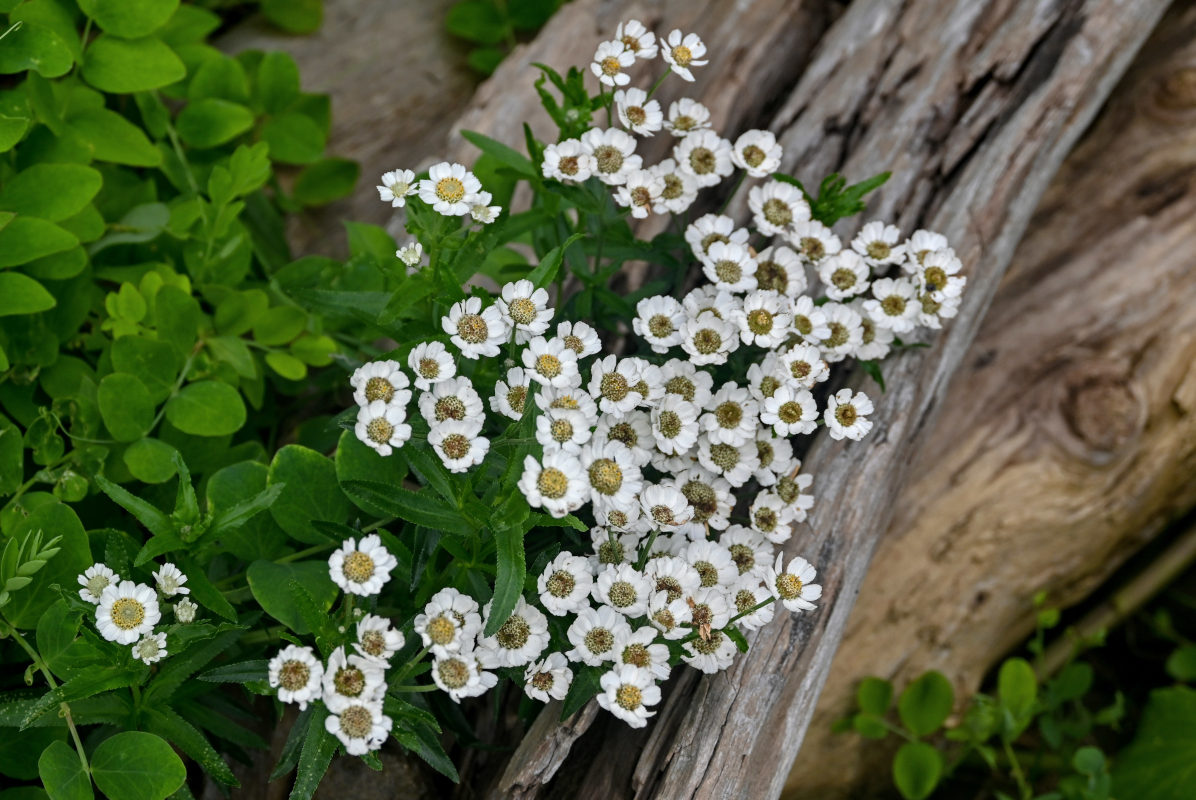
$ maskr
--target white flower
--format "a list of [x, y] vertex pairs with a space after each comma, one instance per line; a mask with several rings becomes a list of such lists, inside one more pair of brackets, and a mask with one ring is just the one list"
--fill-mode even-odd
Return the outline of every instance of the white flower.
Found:
[[604, 605], [598, 608], [584, 608], [578, 612], [576, 617], [567, 630], [567, 637], [573, 648], [565, 654], [571, 661], [579, 661], [591, 666], [598, 666], [605, 662], [615, 661], [616, 655], [615, 644], [619, 637], [630, 634], [630, 627], [625, 617], [609, 606]]
[[701, 588], [687, 598], [687, 603], [690, 607], [690, 625], [700, 633], [725, 627], [729, 622], [731, 615], [730, 607], [725, 589], [737, 581], [737, 572], [727, 584]]
[[347, 754], [361, 756], [371, 751], [378, 750], [389, 736], [392, 726], [392, 720], [384, 714], [382, 700], [348, 703], [336, 710], [330, 709], [330, 713], [325, 719], [325, 727], [328, 733], [335, 735], [342, 743]]
[[608, 442], [613, 443], [622, 448], [630, 463], [637, 467], [642, 467], [648, 464], [651, 457], [650, 448], [654, 446], [650, 418], [647, 412], [639, 410], [633, 410], [622, 416], [603, 414], [598, 420], [591, 439], [591, 447], [597, 447]]
[[772, 431], [767, 428], [760, 428], [757, 432], [755, 439], [760, 466], [754, 474], [756, 480], [763, 488], [775, 485], [781, 475], [788, 474], [799, 462], [794, 458], [792, 447], [788, 438], [774, 436]]
[[652, 594], [664, 592], [669, 602], [690, 596], [701, 587], [701, 578], [696, 569], [683, 558], [676, 556], [651, 557], [645, 567], [644, 574], [650, 585]]
[[544, 150], [541, 170], [544, 177], [561, 181], [583, 182], [593, 175], [596, 168], [594, 157], [582, 144], [579, 139], [569, 139], [556, 144], [549, 144]]
[[745, 614], [736, 621], [737, 625], [749, 631], [757, 630], [772, 620], [775, 613], [775, 603], [769, 603], [749, 613], [745, 613], [769, 599], [772, 595], [761, 583], [758, 575], [746, 575], [729, 590], [736, 615]]
[[738, 446], [752, 439], [755, 435], [758, 411], [758, 404], [750, 395], [747, 389], [733, 382], [726, 382], [713, 397], [699, 420], [702, 429], [714, 443], [722, 443]]
[[[805, 492], [812, 484], [813, 476], [806, 474], [795, 474], [794, 478], [788, 475], [780, 476], [777, 483], [770, 491], [780, 498], [785, 505], [786, 513], [790, 521], [800, 522], [805, 520], [809, 509], [813, 507], [814, 500], [813, 496]], [[795, 473], [800, 469], [801, 464], [799, 460], [794, 468]]]
[[734, 220], [727, 216], [711, 213], [703, 216], [688, 225], [685, 230], [684, 237], [695, 256], [701, 260], [705, 259], [710, 248], [715, 242], [732, 243], [747, 246], [750, 232], [745, 228], [736, 228]]
[[562, 700], [567, 694], [573, 679], [573, 673], [564, 655], [555, 651], [542, 660], [529, 665], [524, 673], [525, 691], [529, 697], [544, 702], [552, 700]]
[[277, 690], [278, 699], [284, 703], [296, 703], [302, 711], [310, 700], [321, 698], [321, 685], [324, 672], [323, 666], [314, 654], [311, 648], [294, 645], [288, 645], [273, 657], [268, 664], [268, 684]]
[[819, 265], [818, 272], [828, 298], [835, 300], [842, 300], [862, 293], [869, 287], [870, 268], [863, 258], [853, 251], [847, 250], [825, 259]]
[[642, 486], [642, 472], [627, 447], [616, 441], [590, 442], [582, 451], [580, 461], [584, 470], [592, 501], [596, 506], [624, 508], [633, 503]]
[[683, 79], [690, 82], [694, 80], [690, 67], [702, 66], [708, 63], [703, 57], [706, 53], [706, 47], [699, 37], [692, 33], [684, 35], [679, 29], [674, 29], [661, 45], [661, 54], [665, 61], [670, 65], [671, 71]]
[[415, 194], [417, 190], [414, 171], [406, 169], [399, 169], [384, 173], [381, 177], [381, 185], [377, 186], [381, 201], [391, 203], [392, 207], [403, 207], [406, 203], [406, 198]]
[[637, 629], [616, 642], [617, 655], [615, 663], [629, 665], [648, 670], [655, 680], [667, 680], [671, 671], [669, 663], [670, 653], [667, 645], [655, 642], [658, 632], [653, 626], [646, 625]]
[[494, 673], [483, 671], [473, 651], [450, 651], [435, 647], [431, 650], [434, 657], [431, 673], [435, 684], [449, 695], [450, 699], [459, 703], [462, 698], [479, 696], [497, 684], [497, 677]]
[[410, 400], [409, 381], [397, 361], [384, 360], [365, 363], [354, 372], [349, 381], [354, 390], [354, 399], [357, 404], [363, 407], [380, 400], [387, 406], [405, 407]]
[[126, 580], [119, 583], [113, 582], [102, 590], [96, 610], [96, 628], [106, 640], [125, 645], [131, 645], [143, 636], [151, 633], [161, 616], [158, 599], [154, 590], [145, 585]]
[[684, 138], [674, 147], [673, 156], [682, 170], [692, 175], [700, 187], [708, 187], [716, 185], [724, 178], [732, 174], [735, 168], [731, 160], [731, 143], [710, 130], [701, 130], [692, 133]]
[[646, 408], [652, 408], [665, 394], [663, 387], [663, 373], [660, 367], [640, 357], [632, 356], [624, 360], [633, 367], [636, 377], [631, 390], [641, 396], [637, 405]]
[[[523, 666], [535, 661], [548, 645], [549, 639], [547, 616], [520, 597], [512, 613], [493, 636], [483, 638], [478, 642], [477, 657], [481, 666], [486, 669]], [[484, 610], [484, 618], [489, 619], [491, 606], [488, 602]]]
[[662, 379], [666, 394], [674, 394], [700, 408], [705, 406], [712, 396], [713, 378], [708, 372], [699, 369], [688, 360], [671, 359], [662, 366]]
[[152, 573], [159, 591], [166, 597], [171, 597], [177, 594], [186, 595], [190, 594], [190, 589], [184, 585], [188, 578], [172, 563], [167, 562], [157, 571]]
[[737, 648], [732, 640], [720, 630], [711, 630], [708, 637], [699, 637], [683, 644], [684, 652], [682, 659], [691, 666], [706, 674], [713, 674], [726, 669], [732, 664]]
[[644, 728], [647, 724], [647, 719], [657, 713], [647, 708], [657, 705], [661, 698], [661, 691], [655, 683], [651, 671], [629, 664], [619, 664], [600, 678], [601, 692], [596, 696], [599, 705], [627, 723], [631, 728]]
[[771, 542], [782, 543], [790, 539], [791, 533], [786, 517], [785, 506], [779, 497], [768, 492], [762, 492], [757, 495], [749, 511], [749, 517], [751, 524], [751, 528], [766, 537]]
[[664, 180], [651, 171], [641, 169], [629, 172], [623, 185], [618, 186], [614, 194], [615, 201], [622, 207], [630, 208], [632, 217], [640, 219], [646, 218], [661, 200], [665, 186]]
[[653, 206], [653, 211], [658, 214], [670, 213], [681, 214], [688, 210], [696, 199], [699, 187], [694, 177], [679, 168], [673, 158], [667, 158], [648, 170], [663, 182], [663, 187]]
[[496, 205], [489, 205], [492, 199], [491, 193], [484, 191], [478, 192], [470, 206], [469, 212], [472, 219], [476, 222], [483, 224], [489, 224], [494, 222], [501, 213], [503, 207]]
[[581, 138], [582, 145], [594, 160], [594, 174], [604, 183], [610, 185], [620, 185], [626, 182], [628, 175], [641, 169], [642, 163], [641, 157], [635, 154], [636, 139], [625, 132], [617, 129], [600, 130], [596, 128], [585, 132]]
[[579, 360], [597, 353], [601, 350], [601, 341], [593, 327], [584, 322], [561, 321], [557, 326], [557, 337], [563, 340], [568, 348], [576, 352]]
[[559, 450], [575, 455], [579, 455], [582, 445], [589, 441], [592, 435], [592, 421], [588, 420], [581, 411], [572, 409], [552, 408], [545, 412], [536, 419], [536, 439], [542, 445], [545, 453], [554, 452]]
[[145, 635], [131, 648], [133, 656], [147, 665], [155, 663], [167, 654], [165, 633], [150, 634]]
[[738, 348], [740, 340], [738, 329], [730, 320], [720, 318], [712, 312], [703, 312], [695, 317], [687, 318], [682, 327], [682, 349], [689, 354], [694, 365], [718, 364], [725, 363], [730, 352]]
[[181, 624], [186, 624], [194, 621], [199, 606], [187, 598], [185, 598], [176, 603], [173, 609], [177, 621]]
[[784, 376], [780, 374], [781, 362], [776, 351], [768, 351], [761, 362], [750, 364], [747, 371], [748, 390], [757, 401], [761, 403], [775, 394], [777, 388], [785, 382]]
[[647, 618], [650, 624], [662, 634], [666, 639], [673, 640], [683, 638], [691, 633], [691, 629], [685, 626], [690, 621], [689, 608], [684, 598], [668, 599], [668, 594], [663, 591], [653, 593], [649, 600]]
[[905, 259], [904, 247], [898, 244], [900, 237], [900, 231], [896, 226], [888, 225], [881, 221], [872, 221], [863, 226], [851, 243], [852, 249], [862, 257], [871, 266], [876, 267], [899, 263]]
[[493, 411], [515, 420], [521, 419], [525, 409], [530, 381], [521, 367], [512, 367], [507, 373], [505, 381], [501, 380], [495, 382], [494, 393], [490, 399], [490, 406]]
[[747, 577], [756, 576], [772, 561], [773, 548], [761, 533], [750, 528], [734, 524], [721, 534], [718, 543], [727, 549], [736, 565], [741, 580]]
[[730, 491], [731, 486], [725, 479], [696, 465], [694, 467], [678, 474], [675, 479], [675, 483], [694, 510], [694, 517], [686, 531], [706, 537], [706, 526], [720, 530], [727, 527], [733, 504]]
[[587, 392], [577, 388], [561, 389], [550, 387], [541, 387], [539, 392], [535, 396], [536, 405], [543, 411], [553, 408], [575, 410], [582, 412], [588, 420], [597, 420], [599, 411], [597, 405]]
[[620, 23], [616, 30], [615, 40], [622, 42], [626, 50], [634, 54], [637, 59], [650, 60], [655, 58], [658, 53], [655, 34], [651, 32], [638, 20], [633, 19]]
[[567, 552], [561, 552], [547, 565], [537, 580], [537, 588], [541, 603], [548, 612], [556, 616], [562, 616], [569, 613], [575, 613], [588, 606], [588, 601], [593, 582], [593, 576], [587, 559]]
[[322, 699], [331, 712], [336, 712], [354, 702], [366, 702], [380, 699], [385, 690], [384, 664], [374, 659], [353, 654], [347, 655], [343, 647], [338, 647], [330, 654], [322, 680]]
[[634, 332], [648, 343], [656, 353], [665, 353], [670, 348], [680, 343], [680, 324], [684, 321], [685, 313], [680, 301], [666, 295], [656, 295], [641, 299], [636, 305], [637, 315], [632, 322]]
[[678, 395], [670, 393], [666, 395], [651, 412], [651, 431], [657, 447], [662, 452], [672, 455], [683, 455], [690, 451], [696, 442], [700, 430], [698, 422], [698, 408]]
[[541, 336], [536, 336], [522, 353], [522, 359], [526, 375], [541, 385], [564, 389], [579, 386], [581, 379], [578, 370], [576, 353], [567, 347], [562, 339], [555, 338], [548, 340]]
[[418, 405], [421, 413], [431, 429], [444, 423], [453, 421], [462, 423], [466, 429], [475, 434], [481, 431], [484, 419], [482, 402], [468, 377], [460, 375], [434, 384], [420, 396]]
[[611, 607], [629, 618], [641, 617], [646, 612], [650, 586], [646, 578], [629, 563], [619, 565], [609, 565], [599, 572], [591, 590], [591, 595], [595, 601]]
[[962, 298], [960, 295], [952, 296], [945, 296], [940, 293], [924, 293], [919, 296], [921, 307], [919, 318], [919, 325], [937, 330], [941, 328], [942, 320], [952, 318], [957, 315]]
[[383, 617], [367, 613], [356, 624], [357, 641], [352, 645], [360, 656], [373, 659], [381, 663], [388, 664], [391, 657], [405, 645], [405, 638], [401, 631], [394, 628], [389, 620]]
[[882, 278], [873, 282], [871, 287], [874, 299], [865, 300], [863, 304], [865, 310], [877, 326], [891, 330], [896, 333], [903, 333], [913, 330], [921, 309], [917, 297], [917, 289], [910, 280]]
[[[596, 526], [590, 530], [593, 555], [588, 560], [592, 569], [599, 573], [605, 566], [629, 564], [636, 556], [641, 536], [637, 530], [616, 535], [612, 529]], [[634, 519], [641, 520], [638, 504], [627, 507], [634, 510]], [[634, 522], [626, 527], [635, 528]]]
[[426, 391], [433, 385], [453, 377], [456, 373], [455, 363], [444, 344], [438, 341], [419, 343], [409, 354], [407, 363], [415, 376], [414, 384], [418, 389]]
[[[733, 146], [731, 157], [735, 165], [745, 170], [749, 176], [757, 178], [766, 177], [779, 168], [782, 156], [782, 149], [774, 134], [766, 130], [749, 130], [740, 135]], [[780, 233], [780, 230], [765, 232]]]
[[827, 227], [816, 220], [808, 219], [803, 221], [798, 221], [788, 233], [787, 238], [801, 257], [807, 262], [816, 266], [825, 258], [839, 253], [842, 249], [841, 240]]
[[482, 189], [480, 181], [463, 164], [442, 162], [430, 167], [429, 178], [421, 180], [419, 184], [419, 196], [422, 201], [432, 206], [434, 210], [446, 216], [462, 216], [468, 214], [477, 195]]
[[483, 461], [489, 449], [490, 440], [477, 434], [475, 420], [461, 421], [450, 419], [435, 425], [429, 430], [428, 441], [450, 473], [464, 473]]
[[418, 240], [413, 240], [406, 245], [396, 250], [395, 256], [408, 267], [415, 267], [421, 262], [423, 253], [422, 245]]
[[814, 345], [818, 344], [830, 335], [830, 330], [824, 310], [814, 304], [813, 299], [807, 295], [801, 295], [793, 301], [792, 308], [794, 329], [805, 342]]
[[772, 397], [765, 399], [761, 405], [760, 422], [770, 425], [777, 436], [782, 437], [812, 433], [817, 427], [818, 408], [812, 394], [807, 389], [794, 387], [787, 384], [777, 388]]
[[603, 85], [612, 87], [627, 85], [631, 79], [624, 71], [635, 63], [636, 57], [635, 52], [627, 49], [622, 41], [615, 40], [602, 42], [598, 47], [594, 55], [591, 65], [591, 70]]
[[[796, 388], [812, 388], [816, 383], [826, 381], [829, 376], [829, 367], [818, 348], [803, 342], [779, 353], [778, 374], [790, 385]], [[826, 331], [829, 337], [829, 326]]]
[[947, 238], [941, 234], [923, 229], [919, 229], [913, 233], [904, 246], [904, 250], [907, 260], [901, 267], [907, 272], [914, 273], [923, 265], [926, 256], [936, 251], [951, 249]]
[[590, 498], [590, 489], [582, 464], [577, 457], [563, 450], [546, 452], [540, 460], [531, 455], [525, 456], [523, 473], [518, 486], [530, 506], [543, 509], [553, 517], [560, 518], [580, 508]]
[[79, 592], [80, 597], [85, 601], [94, 604], [98, 604], [104, 590], [109, 586], [120, 582], [120, 577], [112, 570], [103, 563], [96, 563], [91, 566], [82, 574], [77, 577], [78, 584], [83, 587]]
[[677, 137], [684, 137], [695, 131], [707, 129], [711, 127], [709, 110], [702, 104], [692, 99], [683, 98], [671, 103], [668, 110], [668, 118], [664, 123], [664, 128]]
[[[728, 548], [717, 542], [707, 540], [690, 543], [684, 553], [684, 560], [696, 570], [700, 578], [700, 587], [707, 588], [730, 585], [739, 577], [739, 570]], [[724, 622], [713, 627], [721, 627]]]
[[789, 298], [795, 298], [806, 290], [807, 282], [804, 267], [800, 257], [791, 249], [783, 245], [766, 248], [758, 252], [755, 258], [757, 265], [756, 277], [759, 290], [773, 291]]
[[748, 440], [739, 445], [734, 445], [714, 440], [707, 433], [698, 438], [697, 456], [700, 464], [708, 470], [723, 477], [733, 487], [739, 487], [745, 484], [759, 467], [759, 463], [754, 440]]
[[508, 325], [516, 330], [516, 342], [522, 344], [546, 332], [553, 315], [553, 310], [547, 307], [549, 297], [547, 290], [535, 287], [531, 280], [523, 279], [503, 285], [501, 296], [496, 303]]
[[663, 115], [659, 102], [655, 100], [649, 100], [646, 92], [638, 88], [630, 88], [625, 90], [619, 90], [614, 93], [614, 100], [618, 116], [624, 127], [641, 136], [651, 136], [655, 132], [661, 130], [663, 122]]
[[425, 647], [436, 647], [444, 651], [454, 651], [462, 648], [473, 649], [475, 636], [482, 630], [482, 622], [477, 601], [453, 588], [445, 588], [433, 595], [425, 607], [423, 612], [415, 617], [413, 628], [420, 635]]
[[493, 306], [482, 309], [482, 300], [477, 297], [470, 297], [465, 300], [454, 303], [447, 316], [442, 319], [442, 329], [450, 335], [452, 341], [466, 358], [476, 359], [480, 356], [492, 357], [499, 354], [502, 345], [506, 342], [509, 329], [498, 308]]
[[792, 321], [791, 304], [787, 298], [773, 291], [755, 291], [745, 295], [742, 310], [734, 317], [740, 329], [741, 340], [744, 344], [767, 348], [774, 348], [786, 340], [791, 332]]
[[646, 517], [653, 521], [654, 526], [663, 529], [677, 528], [689, 522], [693, 515], [693, 511], [684, 495], [672, 484], [660, 484], [645, 487], [640, 493], [640, 503]]
[[755, 277], [757, 265], [748, 248], [744, 245], [732, 243], [714, 242], [706, 252], [703, 262], [703, 271], [707, 278], [718, 288], [733, 293], [754, 290], [757, 285]]
[[821, 308], [826, 315], [827, 325], [830, 331], [829, 335], [820, 342], [819, 346], [826, 361], [831, 362], [841, 361], [853, 352], [863, 340], [862, 316], [846, 304], [828, 303]]
[[789, 610], [796, 612], [813, 610], [816, 606], [813, 602], [821, 597], [822, 590], [820, 585], [810, 583], [816, 576], [816, 569], [803, 558], [795, 556], [790, 562], [787, 570], [783, 569], [783, 554], [778, 553], [775, 565], [767, 567], [764, 577], [764, 582], [771, 594]]
[[916, 275], [921, 293], [931, 294], [937, 301], [947, 297], [957, 298], [961, 295], [967, 279], [957, 274], [962, 268], [962, 263], [950, 249], [933, 252], [925, 256]]
[[635, 408], [640, 399], [632, 389], [638, 379], [632, 364], [625, 360], [619, 360], [614, 354], [591, 363], [591, 375], [588, 387], [589, 394], [596, 399], [599, 408], [606, 413], [621, 415]]
[[796, 186], [778, 181], [771, 181], [763, 185], [752, 187], [749, 193], [749, 207], [753, 215], [755, 223], [760, 232], [769, 235], [777, 235], [786, 234], [793, 225], [809, 221], [811, 212], [808, 203], [801, 192]]
[[390, 577], [390, 573], [397, 565], [397, 560], [386, 548], [377, 534], [370, 534], [360, 539], [360, 544], [351, 536], [329, 558], [330, 577], [346, 593], [364, 596], [377, 595]]
[[[893, 329], [880, 326], [866, 311], [865, 302], [862, 298], [858, 298], [849, 305], [861, 315], [862, 335], [860, 343], [851, 355], [859, 360], [880, 360], [887, 356], [895, 339], [895, 334]], [[912, 318], [915, 322], [920, 318], [922, 305], [920, 298], [915, 297], [910, 303], [913, 307]], [[873, 283], [874, 289], [881, 281]]]
[[874, 411], [873, 403], [863, 392], [853, 393], [851, 389], [844, 388], [828, 398], [824, 418], [830, 437], [836, 440], [847, 438], [858, 441], [864, 437], [872, 427], [872, 422], [865, 417]]

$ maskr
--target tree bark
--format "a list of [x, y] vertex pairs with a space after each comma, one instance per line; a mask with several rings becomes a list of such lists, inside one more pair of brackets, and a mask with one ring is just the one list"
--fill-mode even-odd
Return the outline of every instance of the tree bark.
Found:
[[785, 788], [794, 799], [869, 796], [888, 780], [889, 747], [829, 733], [831, 723], [850, 709], [856, 681], [865, 675], [876, 674], [903, 684], [930, 668], [951, 677], [959, 696], [972, 695], [991, 666], [1033, 630], [1033, 594], [1045, 589], [1052, 605], [1066, 606], [1084, 598], [1132, 553], [1196, 502], [1196, 272], [1191, 263], [1196, 241], [1196, 8], [1189, 2], [1166, 16], [1096, 123], [1060, 169], [1039, 207], [975, 343], [912, 461], [912, 478], [900, 495], [897, 510], [866, 579], [808, 734]]

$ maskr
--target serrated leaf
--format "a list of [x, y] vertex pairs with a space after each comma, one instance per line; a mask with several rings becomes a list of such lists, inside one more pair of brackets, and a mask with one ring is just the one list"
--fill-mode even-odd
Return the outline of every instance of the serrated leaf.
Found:
[[425, 527], [468, 535], [475, 529], [454, 510], [445, 508], [444, 502], [427, 492], [412, 492], [400, 487], [359, 480], [351, 480], [342, 485], [346, 492], [371, 507], [385, 511], [388, 515]]
[[325, 730], [325, 721], [329, 712], [321, 705], [314, 708], [309, 726], [302, 745], [295, 781], [289, 796], [290, 800], [310, 800], [328, 768], [336, 749], [337, 739]]
[[169, 741], [198, 764], [206, 773], [223, 786], [236, 787], [241, 785], [228, 765], [203, 734], [168, 706], [147, 709], [144, 713], [148, 729]]

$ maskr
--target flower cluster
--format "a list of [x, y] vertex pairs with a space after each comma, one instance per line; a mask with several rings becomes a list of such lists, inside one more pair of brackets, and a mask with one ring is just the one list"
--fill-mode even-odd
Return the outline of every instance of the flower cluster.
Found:
[[187, 578], [173, 563], [166, 563], [152, 575], [157, 588], [123, 579], [104, 563], [95, 563], [77, 578], [80, 589], [78, 593], [81, 599], [95, 606], [95, 623], [97, 630], [104, 639], [118, 644], [131, 646], [132, 655], [147, 665], [157, 662], [167, 655], [167, 632], [164, 626], [158, 626], [162, 619], [162, 606], [165, 599], [180, 596], [173, 609], [176, 621], [182, 625], [194, 621], [198, 606], [188, 596], [191, 590], [186, 586]]

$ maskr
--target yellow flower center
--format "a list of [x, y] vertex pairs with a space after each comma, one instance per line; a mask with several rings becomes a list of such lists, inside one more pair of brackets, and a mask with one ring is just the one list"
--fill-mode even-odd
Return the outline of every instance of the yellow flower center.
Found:
[[133, 598], [121, 597], [112, 604], [110, 615], [113, 623], [122, 630], [132, 630], [140, 626], [145, 617], [145, 608], [142, 603]]
[[465, 187], [463, 183], [460, 179], [454, 177], [442, 178], [437, 184], [435, 191], [437, 197], [442, 201], [452, 203], [460, 202], [465, 196]]
[[343, 573], [346, 578], [356, 583], [363, 583], [367, 581], [375, 574], [375, 564], [372, 558], [364, 552], [354, 550], [345, 557], [343, 565]]
[[558, 469], [550, 467], [542, 470], [537, 480], [537, 488], [544, 497], [554, 500], [564, 497], [568, 489], [568, 479], [564, 472]]
[[367, 401], [372, 402], [377, 400], [381, 400], [388, 403], [392, 400], [395, 394], [395, 390], [392, 384], [384, 378], [378, 377], [372, 377], [367, 382], [364, 393]]

